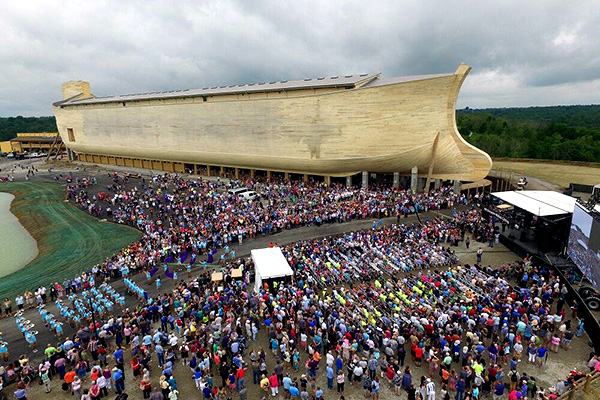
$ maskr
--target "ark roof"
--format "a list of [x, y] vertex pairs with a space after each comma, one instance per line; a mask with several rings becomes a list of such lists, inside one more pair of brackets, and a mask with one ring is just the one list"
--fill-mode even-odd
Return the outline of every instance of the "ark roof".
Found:
[[406, 82], [416, 80], [430, 79], [451, 74], [409, 76], [381, 79], [379, 74], [361, 74], [353, 75], [311, 78], [298, 80], [288, 80], [236, 85], [206, 87], [199, 89], [189, 89], [133, 94], [116, 95], [103, 97], [93, 97], [78, 100], [81, 96], [75, 96], [53, 103], [57, 107], [61, 106], [93, 104], [164, 99], [235, 94], [255, 93], [277, 91], [287, 91], [307, 89], [338, 88], [356, 89], [362, 86], [367, 87]]

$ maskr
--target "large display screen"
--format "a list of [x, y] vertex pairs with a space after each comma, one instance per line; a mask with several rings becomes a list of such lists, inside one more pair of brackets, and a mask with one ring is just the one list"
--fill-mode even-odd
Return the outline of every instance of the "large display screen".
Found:
[[578, 204], [576, 204], [573, 214], [567, 250], [567, 254], [580, 269], [584, 275], [596, 288], [600, 289], [600, 223], [596, 220], [583, 208]]

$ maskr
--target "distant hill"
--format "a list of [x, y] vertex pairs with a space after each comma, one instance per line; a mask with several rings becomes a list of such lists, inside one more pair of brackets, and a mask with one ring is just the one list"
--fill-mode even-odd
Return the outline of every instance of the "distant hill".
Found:
[[10, 140], [15, 137], [17, 132], [29, 132], [33, 133], [46, 132], [57, 132], [57, 128], [55, 119], [53, 116], [43, 117], [26, 117], [18, 116], [16, 117], [0, 117], [0, 141]]
[[485, 151], [493, 157], [503, 157], [600, 162], [600, 105], [582, 105], [580, 106], [563, 106], [516, 108], [468, 109], [457, 110], [457, 124], [460, 132], [466, 140]]

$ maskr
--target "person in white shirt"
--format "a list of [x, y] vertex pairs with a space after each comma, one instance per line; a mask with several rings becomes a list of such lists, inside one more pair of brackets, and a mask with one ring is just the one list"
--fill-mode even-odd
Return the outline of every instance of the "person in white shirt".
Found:
[[432, 378], [427, 378], [426, 390], [427, 400], [435, 400], [435, 383], [430, 379]]
[[326, 364], [329, 366], [333, 366], [335, 360], [333, 355], [332, 355], [331, 351], [328, 351], [326, 355]]

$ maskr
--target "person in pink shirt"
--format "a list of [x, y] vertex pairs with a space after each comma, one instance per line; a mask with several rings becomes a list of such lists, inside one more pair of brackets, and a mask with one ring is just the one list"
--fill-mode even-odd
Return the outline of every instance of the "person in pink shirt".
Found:
[[278, 392], [278, 388], [279, 384], [277, 376], [274, 371], [274, 373], [269, 377], [269, 384], [271, 392], [272, 397], [273, 397], [277, 396]]

